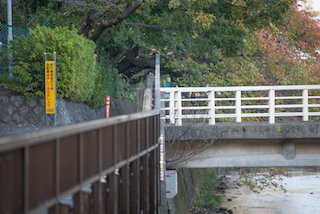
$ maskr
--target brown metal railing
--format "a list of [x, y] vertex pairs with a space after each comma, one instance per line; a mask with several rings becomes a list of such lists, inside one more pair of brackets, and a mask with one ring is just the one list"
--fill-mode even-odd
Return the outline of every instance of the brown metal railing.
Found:
[[[66, 213], [76, 214], [81, 213], [158, 213], [158, 207], [160, 203], [159, 172], [159, 110], [146, 112], [93, 121], [62, 127], [10, 137], [0, 139], [0, 214], [7, 213], [14, 214], [29, 213], [36, 214], [47, 209], [49, 214]], [[72, 194], [73, 206], [60, 204], [61, 199]], [[91, 188], [91, 193], [86, 193], [81, 190], [89, 184]]]

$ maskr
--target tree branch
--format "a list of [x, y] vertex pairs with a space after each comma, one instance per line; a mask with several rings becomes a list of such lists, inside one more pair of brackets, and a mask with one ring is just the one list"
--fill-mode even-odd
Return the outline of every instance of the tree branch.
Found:
[[115, 18], [100, 22], [100, 23], [97, 29], [89, 38], [95, 42], [96, 42], [106, 28], [111, 27], [120, 23], [127, 18], [127, 17], [141, 6], [141, 4], [140, 2], [136, 2], [134, 5], [126, 9], [124, 13]]
[[179, 29], [171, 26], [157, 25], [151, 25], [141, 24], [131, 23], [125, 22], [125, 24], [135, 26], [139, 26], [151, 28], [161, 30], [173, 30], [184, 31], [183, 29]]

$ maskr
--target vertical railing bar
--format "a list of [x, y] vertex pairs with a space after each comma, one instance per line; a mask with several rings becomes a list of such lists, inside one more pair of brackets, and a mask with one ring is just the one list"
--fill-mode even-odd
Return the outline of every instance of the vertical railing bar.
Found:
[[149, 199], [150, 197], [150, 211], [151, 213], [155, 213], [156, 205], [155, 201], [156, 199], [156, 188], [155, 190], [156, 182], [156, 175], [155, 170], [156, 158], [156, 154], [155, 150], [154, 150], [150, 152], [150, 168], [149, 172], [150, 190]]
[[146, 140], [145, 145], [147, 150], [149, 147], [149, 118], [147, 118], [149, 117], [145, 118], [145, 122], [146, 126], [145, 131], [146, 133], [145, 134]]
[[308, 107], [308, 89], [303, 89], [302, 95], [303, 97], [303, 102], [302, 100], [303, 106], [303, 121], [308, 121], [308, 110], [309, 112]]
[[[160, 185], [159, 187], [160, 181], [160, 172], [159, 174], [160, 165], [159, 150], [160, 144], [159, 142], [157, 149], [155, 150], [156, 152], [156, 182], [155, 186], [156, 190], [156, 201], [155, 199], [156, 205], [156, 213], [158, 213], [158, 209], [160, 204], [159, 203], [159, 195]], [[160, 124], [159, 122], [160, 114], [155, 116], [156, 131], [155, 132], [155, 143], [158, 143], [160, 138]]]
[[[118, 187], [118, 182], [117, 184], [118, 178], [117, 180], [116, 170], [120, 170], [119, 169], [115, 169], [114, 173], [112, 174], [113, 178], [113, 183], [110, 184], [112, 185], [114, 190], [113, 193], [113, 201], [112, 199], [113, 204], [112, 207], [114, 208], [113, 213], [116, 214], [117, 214], [117, 196], [118, 196], [117, 192], [119, 188]], [[113, 128], [113, 146], [114, 152], [113, 165], [115, 166], [117, 159], [117, 152], [118, 152], [116, 147], [117, 135], [117, 125], [114, 125]]]
[[[148, 214], [149, 198], [149, 178], [150, 176], [148, 164], [149, 163], [148, 161], [150, 153], [147, 153], [145, 156], [145, 162], [143, 167], [145, 175], [146, 182], [145, 185], [147, 187], [143, 188], [147, 191], [145, 193], [146, 205], [146, 211]], [[145, 117], [146, 123], [146, 130], [145, 128], [146, 136], [146, 149], [150, 148], [149, 147], [149, 117], [147, 117], [146, 119]]]
[[110, 182], [109, 187], [109, 193], [110, 203], [108, 208], [107, 206], [108, 212], [106, 213], [110, 213], [117, 214], [117, 209], [116, 204], [117, 198], [116, 200], [117, 195], [116, 192], [118, 188], [116, 176], [115, 171], [113, 173], [108, 175], [108, 182]]
[[152, 145], [155, 145], [157, 142], [157, 117], [155, 116], [153, 116], [154, 124], [154, 129], [153, 134], [154, 132], [154, 137]]
[[24, 148], [24, 213], [28, 213], [29, 194], [29, 147], [27, 144]]
[[83, 196], [82, 192], [83, 182], [83, 133], [82, 131], [79, 135], [79, 184], [80, 188], [79, 195], [79, 210], [81, 214], [83, 211]]
[[[157, 149], [157, 160], [159, 161], [157, 167], [158, 165], [157, 172], [157, 202], [158, 208], [161, 204], [161, 185], [160, 172], [161, 174], [160, 169], [161, 171], [160, 164], [160, 144], [159, 147]], [[156, 210], [159, 211], [159, 209]]]
[[[151, 187], [153, 191], [153, 200], [152, 202], [154, 209], [150, 211], [153, 213], [154, 213], [157, 208], [157, 187], [157, 173], [156, 169], [157, 169], [156, 165], [159, 164], [159, 161], [157, 161], [157, 156], [156, 158], [157, 152], [156, 154], [157, 149], [156, 149], [154, 150], [153, 151], [153, 164], [152, 168], [153, 178], [153, 186]], [[154, 134], [153, 143], [152, 145], [155, 145], [157, 142], [157, 115], [153, 116], [154, 126], [154, 131], [153, 129]]]
[[177, 109], [176, 112], [177, 124], [175, 125], [179, 126], [182, 126], [182, 111], [181, 109], [182, 105], [181, 101], [182, 103], [181, 98], [181, 91], [177, 91], [175, 94], [175, 98], [176, 102], [174, 103], [176, 103], [175, 108]]
[[125, 191], [126, 194], [125, 197], [126, 202], [125, 207], [125, 213], [130, 213], [130, 184], [130, 171], [128, 157], [129, 159], [129, 133], [130, 135], [129, 128], [129, 122], [126, 122], [126, 157], [127, 163], [125, 167], [123, 168], [126, 170], [123, 183], [124, 184], [123, 187], [126, 188]]
[[147, 195], [148, 189], [148, 185], [147, 168], [147, 161], [148, 153], [141, 157], [142, 171], [142, 173], [140, 179], [141, 182], [140, 183], [143, 195], [142, 196], [142, 200], [141, 198], [140, 205], [142, 201], [141, 209], [143, 210], [143, 213], [148, 213], [148, 193]]
[[98, 213], [101, 214], [102, 214], [102, 203], [101, 205], [102, 199], [102, 185], [100, 180], [102, 176], [102, 131], [100, 127], [98, 130], [98, 168], [99, 172], [98, 189], [98, 199], [99, 203], [98, 208]]
[[238, 90], [236, 92], [236, 122], [241, 122], [241, 92], [242, 91]]
[[[141, 177], [140, 172], [141, 172], [140, 163], [140, 158], [138, 158], [137, 161], [137, 165], [135, 174], [137, 174], [134, 176], [137, 176], [137, 182], [134, 184], [137, 185], [137, 191], [136, 195], [137, 199], [136, 204], [137, 208], [136, 206], [137, 211], [135, 212], [140, 213], [140, 200], [141, 190], [140, 181]], [[140, 133], [140, 127], [141, 119], [138, 119], [137, 122], [137, 154], [141, 153], [140, 152], [140, 144], [141, 140]]]
[[269, 122], [270, 124], [274, 124], [275, 122], [275, 91], [274, 89], [270, 89], [269, 92]]
[[174, 109], [175, 107], [174, 102], [175, 104], [175, 100], [174, 93], [176, 92], [170, 92], [169, 98], [169, 102], [170, 112], [169, 111], [170, 117], [170, 122], [171, 124], [175, 124], [175, 109]]
[[137, 122], [137, 145], [135, 146], [137, 146], [136, 150], [137, 148], [137, 153], [135, 154], [139, 154], [140, 152], [140, 139], [141, 141], [140, 136], [140, 120], [142, 119], [138, 119]]
[[99, 175], [102, 176], [102, 173], [101, 175], [102, 171], [102, 131], [100, 127], [98, 130], [98, 165]]
[[115, 167], [116, 163], [117, 156], [116, 141], [117, 138], [116, 133], [116, 125], [114, 125], [113, 128], [113, 164]]
[[212, 90], [212, 91], [207, 92], [209, 93], [208, 95], [209, 99], [208, 103], [209, 101], [209, 114], [210, 118], [209, 121], [209, 125], [215, 125], [215, 91]]
[[[56, 178], [55, 176], [56, 182], [56, 199], [58, 202], [58, 198], [60, 193], [60, 138], [57, 138], [55, 142], [56, 154]], [[56, 207], [55, 213], [58, 214], [59, 214], [59, 203], [56, 203], [55, 207]]]

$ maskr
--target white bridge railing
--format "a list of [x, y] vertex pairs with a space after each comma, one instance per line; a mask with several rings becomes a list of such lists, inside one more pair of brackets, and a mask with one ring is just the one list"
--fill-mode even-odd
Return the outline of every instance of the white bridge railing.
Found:
[[162, 112], [164, 112], [162, 118], [170, 120], [170, 123], [181, 127], [183, 119], [204, 119], [208, 121], [210, 125], [214, 125], [219, 118], [235, 118], [234, 122], [241, 122], [247, 118], [257, 118], [257, 120], [262, 120], [267, 121], [271, 124], [275, 123], [277, 117], [291, 117], [300, 118], [301, 121], [308, 121], [310, 116], [320, 116], [320, 85], [292, 85], [288, 86], [253, 86], [231, 87], [166, 87], [160, 89], [164, 94], [164, 98], [162, 97]]

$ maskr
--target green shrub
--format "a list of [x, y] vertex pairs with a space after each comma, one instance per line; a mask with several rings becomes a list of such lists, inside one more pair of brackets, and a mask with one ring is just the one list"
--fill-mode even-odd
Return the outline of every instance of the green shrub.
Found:
[[213, 208], [217, 208], [215, 207], [219, 204], [221, 197], [221, 196], [217, 194], [216, 189], [220, 186], [226, 184], [221, 183], [218, 178], [217, 173], [217, 172], [213, 170], [209, 172], [208, 172], [206, 177], [202, 184], [200, 191], [196, 196], [193, 202], [193, 207]]
[[99, 71], [98, 76], [96, 82], [96, 86], [91, 100], [87, 103], [91, 106], [95, 108], [105, 106], [105, 101], [107, 94], [111, 97], [116, 97], [121, 99], [124, 98], [134, 99], [135, 93], [134, 87], [129, 84], [129, 82], [123, 74], [119, 74], [118, 69], [110, 67], [110, 60], [106, 54], [103, 54], [101, 64], [101, 68]]
[[[23, 36], [19, 38], [15, 38], [11, 43], [9, 50], [12, 54], [13, 58], [12, 62], [13, 68], [10, 73], [13, 75], [13, 78], [6, 78], [4, 81], [7, 88], [20, 92], [31, 98], [44, 96], [44, 53], [47, 52], [47, 60], [53, 60], [53, 52], [56, 52], [57, 60], [56, 69], [57, 67], [57, 97], [65, 98], [75, 102], [80, 102], [91, 103], [95, 90], [97, 78], [101, 78], [101, 69], [96, 60], [96, 56], [94, 52], [96, 47], [94, 42], [78, 35], [75, 28], [60, 27], [52, 28], [47, 27], [41, 28], [38, 26], [32, 30], [31, 29], [27, 39]], [[9, 54], [1, 53], [2, 59]]]

